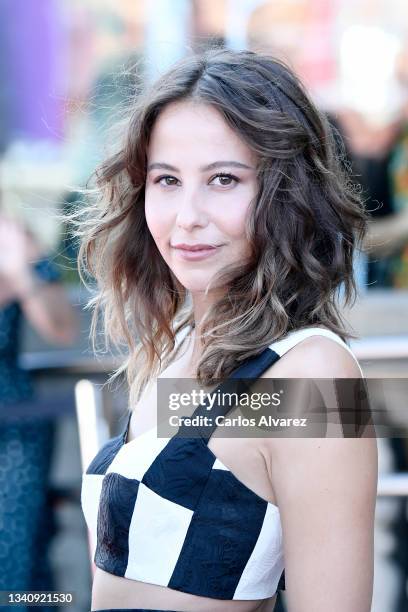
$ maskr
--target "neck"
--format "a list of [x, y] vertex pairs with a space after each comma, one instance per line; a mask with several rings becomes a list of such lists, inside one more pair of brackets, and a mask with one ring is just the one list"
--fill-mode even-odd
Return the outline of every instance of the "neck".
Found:
[[200, 328], [200, 324], [204, 317], [211, 307], [215, 300], [215, 296], [213, 292], [210, 292], [206, 295], [205, 292], [196, 292], [191, 295], [192, 299], [195, 330], [199, 333]]
[[201, 322], [215, 300], [217, 296], [217, 292], [213, 291], [206, 294], [203, 292], [192, 293], [193, 312], [194, 322], [194, 330], [192, 331], [191, 338], [192, 345], [190, 355], [190, 362], [194, 372], [202, 353], [202, 342], [200, 337], [201, 333]]

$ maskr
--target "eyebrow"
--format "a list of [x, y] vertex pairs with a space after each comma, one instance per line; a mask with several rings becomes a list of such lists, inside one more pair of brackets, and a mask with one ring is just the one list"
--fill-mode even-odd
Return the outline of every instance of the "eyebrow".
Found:
[[[229, 166], [232, 167], [248, 169], [253, 169], [252, 167], [240, 162], [236, 161], [217, 161], [205, 166], [198, 169], [203, 172], [215, 169], [221, 167]], [[147, 172], [156, 169], [162, 169], [175, 172], [180, 172], [180, 170], [174, 166], [164, 163], [152, 163], [147, 166]]]

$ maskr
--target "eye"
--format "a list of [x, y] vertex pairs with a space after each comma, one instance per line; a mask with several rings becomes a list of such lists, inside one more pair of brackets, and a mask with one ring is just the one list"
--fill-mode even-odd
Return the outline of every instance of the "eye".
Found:
[[239, 179], [231, 174], [227, 173], [219, 173], [213, 177], [210, 182], [215, 181], [213, 180], [219, 178], [220, 180], [219, 186], [224, 187], [229, 187], [232, 183], [232, 181], [235, 181], [235, 183], [239, 183], [240, 181]]
[[[173, 186], [177, 184], [178, 180], [176, 177], [169, 175], [165, 175], [157, 178], [154, 181], [155, 184], [159, 184], [165, 186]], [[166, 182], [161, 182], [164, 180]]]

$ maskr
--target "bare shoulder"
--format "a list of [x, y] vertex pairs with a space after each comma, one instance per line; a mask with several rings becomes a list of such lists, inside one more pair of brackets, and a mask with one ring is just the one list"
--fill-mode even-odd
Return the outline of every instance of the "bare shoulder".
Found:
[[330, 338], [318, 335], [313, 335], [299, 342], [263, 373], [262, 378], [288, 378], [292, 377], [305, 378], [361, 378], [361, 372], [355, 357], [341, 344]]
[[[344, 438], [340, 414], [342, 406], [333, 384], [330, 382], [319, 387], [325, 405], [331, 408], [330, 418], [334, 420], [335, 408], [338, 412], [338, 422], [331, 422], [331, 437], [326, 438], [294, 437], [268, 437], [263, 440], [263, 450], [270, 465], [281, 466], [280, 475], [284, 474], [287, 468], [296, 468], [295, 456], [299, 459], [302, 466], [312, 465], [317, 457], [325, 461], [334, 463], [333, 470], [334, 475], [338, 465], [336, 461], [343, 451], [349, 459], [353, 456], [353, 452], [358, 455], [364, 447], [365, 458], [373, 460], [377, 452], [376, 437], [368, 435], [358, 439]], [[276, 378], [317, 379], [321, 378], [334, 379], [361, 379], [361, 370], [355, 357], [340, 343], [326, 336], [313, 335], [299, 342], [263, 373], [261, 378]], [[302, 412], [302, 407], [299, 403], [299, 417], [308, 416]], [[303, 387], [299, 384], [299, 388], [307, 392], [307, 381]], [[288, 482], [284, 479], [281, 485], [282, 488]], [[273, 481], [276, 488], [276, 476]], [[343, 463], [343, 468], [350, 464]]]

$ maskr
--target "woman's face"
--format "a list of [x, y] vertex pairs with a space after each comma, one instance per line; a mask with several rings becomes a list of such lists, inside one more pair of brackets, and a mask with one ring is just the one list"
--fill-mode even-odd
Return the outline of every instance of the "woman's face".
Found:
[[251, 150], [229, 126], [219, 112], [210, 105], [182, 101], [169, 104], [158, 117], [153, 128], [147, 154], [147, 173], [145, 197], [145, 211], [148, 227], [163, 258], [182, 285], [191, 292], [203, 292], [214, 275], [229, 264], [238, 264], [248, 257], [250, 248], [244, 229], [249, 206], [257, 191], [256, 168], [256, 156]]

